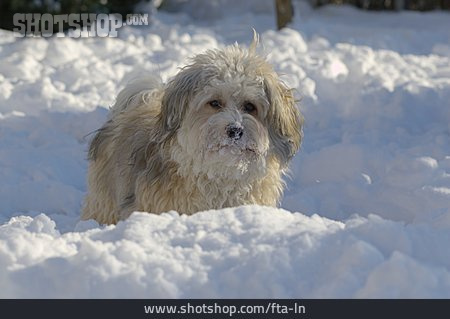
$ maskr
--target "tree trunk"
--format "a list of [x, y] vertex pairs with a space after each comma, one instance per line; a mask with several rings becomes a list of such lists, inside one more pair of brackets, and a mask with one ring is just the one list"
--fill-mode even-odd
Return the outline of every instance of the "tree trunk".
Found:
[[277, 22], [277, 26], [278, 30], [282, 29], [284, 27], [290, 22], [292, 21], [293, 13], [293, 9], [292, 5], [291, 0], [276, 0]]

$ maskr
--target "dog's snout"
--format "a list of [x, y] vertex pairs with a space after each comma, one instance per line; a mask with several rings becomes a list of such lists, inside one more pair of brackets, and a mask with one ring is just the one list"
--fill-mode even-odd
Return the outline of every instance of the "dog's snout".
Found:
[[228, 137], [235, 140], [239, 140], [242, 137], [243, 133], [243, 129], [241, 126], [233, 125], [229, 125], [227, 128], [227, 133]]

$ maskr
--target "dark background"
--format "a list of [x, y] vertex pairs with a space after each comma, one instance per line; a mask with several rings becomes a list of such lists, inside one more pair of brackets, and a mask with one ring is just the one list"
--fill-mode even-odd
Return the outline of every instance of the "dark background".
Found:
[[[134, 13], [135, 6], [143, 0], [39, 0], [35, 1], [25, 0], [0, 0], [0, 28], [11, 30], [13, 29], [12, 17], [14, 13], [42, 13], [58, 14], [81, 13], [119, 13], [124, 17], [130, 13]], [[438, 10], [450, 10], [450, 0], [308, 0], [313, 6], [317, 7], [328, 4], [350, 4], [365, 10], [417, 10], [421, 11]], [[168, 7], [172, 8], [177, 2], [181, 4], [184, 0], [161, 0], [158, 10], [164, 10]], [[153, 0], [145, 0], [144, 1], [150, 2]]]

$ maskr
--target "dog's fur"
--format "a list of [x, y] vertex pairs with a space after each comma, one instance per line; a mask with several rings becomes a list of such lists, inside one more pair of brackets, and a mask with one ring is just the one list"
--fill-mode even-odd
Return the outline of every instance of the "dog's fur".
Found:
[[157, 213], [173, 210], [189, 215], [198, 211], [248, 204], [277, 205], [284, 185], [282, 179], [289, 162], [300, 146], [302, 134], [302, 117], [296, 107], [291, 89], [285, 86], [264, 58], [256, 54], [257, 35], [247, 51], [236, 45], [220, 50], [210, 50], [193, 58], [191, 64], [185, 67], [166, 85], [162, 85], [154, 78], [136, 79], [120, 92], [110, 113], [109, 120], [97, 132], [90, 145], [89, 154], [88, 193], [81, 219], [94, 219], [101, 223], [111, 224], [126, 218], [134, 211]]

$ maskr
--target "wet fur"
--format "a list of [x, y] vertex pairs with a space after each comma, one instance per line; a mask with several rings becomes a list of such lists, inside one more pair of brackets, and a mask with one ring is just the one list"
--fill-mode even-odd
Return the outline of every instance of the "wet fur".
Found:
[[[157, 213], [173, 210], [190, 215], [198, 211], [249, 204], [277, 206], [284, 186], [282, 179], [289, 162], [300, 146], [302, 134], [302, 118], [295, 105], [292, 91], [283, 84], [268, 63], [255, 52], [257, 41], [256, 37], [248, 51], [236, 45], [220, 50], [210, 50], [193, 58], [192, 63], [182, 69], [171, 81], [164, 85], [153, 77], [136, 79], [120, 92], [107, 122], [100, 128], [90, 144], [89, 155], [88, 192], [81, 219], [94, 219], [101, 223], [110, 224], [126, 218], [134, 211]], [[225, 128], [229, 123], [238, 123], [244, 128], [244, 136], [240, 141], [228, 140], [223, 136]], [[249, 100], [257, 104], [257, 113], [252, 115], [242, 111], [241, 104]], [[224, 108], [216, 111], [208, 106], [208, 102], [215, 98], [224, 101]]]

